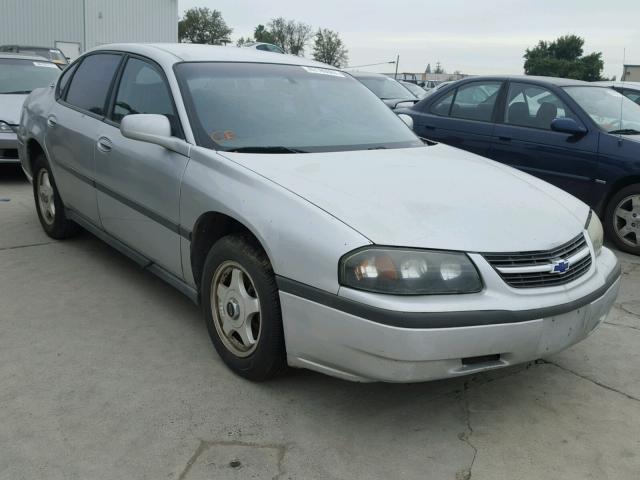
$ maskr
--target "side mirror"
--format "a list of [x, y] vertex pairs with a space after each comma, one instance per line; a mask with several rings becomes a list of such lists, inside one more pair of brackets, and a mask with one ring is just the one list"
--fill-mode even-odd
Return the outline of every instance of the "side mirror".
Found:
[[550, 126], [551, 130], [562, 133], [579, 136], [587, 133], [587, 129], [583, 126], [577, 123], [574, 119], [570, 118], [557, 118], [552, 121]]
[[153, 114], [132, 114], [124, 117], [121, 122], [120, 126], [120, 130], [123, 136], [130, 139], [158, 145], [175, 152], [188, 157], [190, 147], [187, 143], [178, 138], [171, 136], [171, 126], [167, 117], [163, 115]]
[[397, 102], [397, 103], [390, 105], [391, 109], [393, 110], [401, 108], [409, 108], [411, 107], [421, 99], [416, 98], [415, 100], [402, 100]]
[[398, 114], [398, 116], [412, 131], [414, 126], [414, 125], [412, 117], [406, 114]]

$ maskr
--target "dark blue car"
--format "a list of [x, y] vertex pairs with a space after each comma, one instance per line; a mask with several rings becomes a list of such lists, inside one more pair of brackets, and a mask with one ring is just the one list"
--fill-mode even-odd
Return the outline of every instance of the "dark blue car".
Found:
[[511, 76], [507, 77], [474, 77], [455, 82], [409, 108], [397, 110], [413, 117], [415, 133], [423, 137], [467, 150], [515, 167], [556, 185], [589, 204], [602, 219], [609, 239], [621, 249], [636, 254], [640, 254], [640, 106], [612, 89], [580, 81], [545, 77]]

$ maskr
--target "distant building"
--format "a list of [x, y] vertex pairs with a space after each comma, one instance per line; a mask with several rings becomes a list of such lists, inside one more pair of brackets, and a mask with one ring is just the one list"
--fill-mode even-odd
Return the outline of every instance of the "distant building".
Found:
[[[438, 83], [446, 81], [457, 80], [470, 76], [459, 72], [453, 73], [441, 73], [443, 74], [427, 73], [399, 72], [396, 78], [399, 80], [404, 80], [423, 85], [428, 82], [434, 83]], [[396, 73], [384, 73], [384, 74], [393, 78]]]
[[631, 81], [640, 82], [640, 65], [624, 65], [623, 72], [621, 79], [621, 81]]
[[121, 42], [178, 42], [178, 0], [1, 0], [0, 17], [0, 45], [17, 45], [54, 47], [59, 48], [72, 59], [89, 49], [102, 44]]

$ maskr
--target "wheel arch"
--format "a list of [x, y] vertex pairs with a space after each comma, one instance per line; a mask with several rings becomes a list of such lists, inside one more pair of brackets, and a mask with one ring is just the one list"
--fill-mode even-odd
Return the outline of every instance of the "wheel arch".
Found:
[[623, 177], [615, 181], [609, 189], [605, 199], [600, 206], [599, 211], [601, 218], [606, 214], [610, 202], [613, 197], [622, 189], [631, 185], [636, 184], [640, 184], [640, 174], [635, 174], [637, 175], [632, 175]]
[[236, 234], [242, 234], [247, 236], [250, 240], [253, 243], [264, 252], [273, 267], [273, 263], [265, 247], [256, 234], [244, 223], [233, 217], [224, 213], [213, 211], [209, 211], [200, 215], [195, 223], [191, 234], [190, 257], [190, 261], [194, 282], [199, 289], [206, 258], [212, 246], [219, 240], [227, 235]]
[[29, 138], [25, 143], [25, 149], [26, 161], [25, 163], [29, 170], [29, 174], [33, 177], [33, 163], [36, 157], [41, 154], [48, 158], [46, 152], [44, 148], [39, 141], [35, 138]]

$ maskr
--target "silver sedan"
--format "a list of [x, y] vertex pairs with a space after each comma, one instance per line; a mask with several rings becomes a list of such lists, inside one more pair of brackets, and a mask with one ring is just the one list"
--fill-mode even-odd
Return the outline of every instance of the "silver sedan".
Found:
[[408, 382], [463, 375], [531, 360], [562, 350], [591, 334], [611, 309], [619, 288], [620, 268], [614, 254], [602, 245], [602, 227], [596, 215], [580, 201], [558, 189], [521, 172], [457, 149], [422, 141], [366, 87], [345, 72], [302, 58], [253, 50], [182, 44], [164, 45], [107, 45], [86, 53], [66, 69], [54, 88], [35, 90], [26, 101], [19, 132], [21, 165], [33, 182], [36, 209], [45, 233], [60, 240], [84, 227], [184, 293], [201, 306], [212, 341], [224, 362], [239, 375], [258, 381], [275, 376], [288, 366], [307, 368], [350, 380]]

